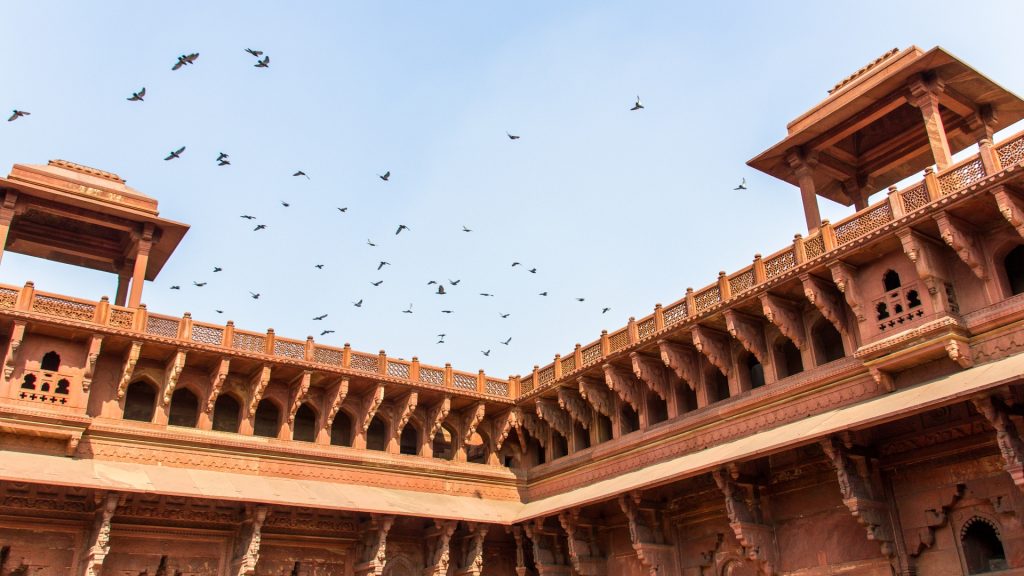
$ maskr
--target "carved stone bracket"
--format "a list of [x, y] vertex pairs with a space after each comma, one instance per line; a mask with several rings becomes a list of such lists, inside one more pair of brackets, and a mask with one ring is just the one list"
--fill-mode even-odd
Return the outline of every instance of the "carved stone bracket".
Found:
[[411, 391], [398, 398], [393, 405], [393, 420], [396, 437], [401, 434], [402, 430], [408, 422], [415, 410], [418, 404], [418, 392]]
[[570, 576], [572, 569], [568, 563], [557, 531], [545, 527], [543, 518], [537, 518], [532, 522], [524, 524], [523, 528], [532, 545], [533, 555], [535, 567], [539, 576]]
[[643, 398], [640, 383], [631, 372], [612, 364], [603, 364], [606, 384], [609, 390], [616, 392], [621, 400], [629, 404], [639, 413], [643, 408]]
[[246, 516], [239, 530], [235, 548], [235, 552], [230, 571], [231, 576], [253, 576], [259, 559], [262, 527], [268, 514], [268, 508], [264, 506], [248, 506], [246, 512]]
[[548, 425], [545, 421], [541, 420], [534, 414], [527, 412], [521, 412], [520, 417], [523, 428], [528, 432], [530, 436], [537, 440], [542, 446], [547, 447], [549, 432]]
[[858, 321], [865, 321], [864, 310], [862, 306], [862, 300], [857, 282], [856, 267], [845, 262], [837, 260], [829, 264], [833, 281], [838, 289], [843, 295], [846, 302], [850, 307]]
[[89, 540], [85, 560], [85, 576], [99, 576], [106, 557], [110, 549], [111, 520], [121, 500], [121, 496], [116, 493], [107, 493], [98, 506]]
[[134, 372], [134, 370], [140, 354], [142, 346], [142, 342], [138, 341], [133, 341], [123, 360], [121, 374], [119, 381], [117, 393], [117, 400], [123, 399]]
[[716, 330], [697, 324], [692, 329], [691, 335], [696, 349], [707, 357], [711, 364], [718, 368], [721, 373], [727, 377], [730, 373], [731, 356], [728, 336]]
[[669, 340], [658, 340], [661, 357], [665, 365], [673, 369], [678, 377], [686, 382], [692, 391], [696, 391], [700, 381], [700, 362], [699, 353], [693, 348]]
[[935, 534], [936, 530], [946, 525], [948, 520], [947, 511], [963, 496], [965, 489], [965, 484], [956, 484], [948, 489], [948, 491], [940, 495], [934, 502], [934, 507], [923, 509], [923, 521], [920, 526], [913, 526], [908, 529], [904, 528], [904, 540], [908, 556], [917, 557], [926, 549], [932, 547], [935, 543]]
[[[518, 429], [521, 427], [520, 420], [520, 414], [518, 406], [510, 409], [494, 419], [493, 428], [494, 426], [494, 441], [495, 451], [500, 451], [512, 429]], [[520, 440], [523, 434], [519, 434]]]
[[566, 387], [561, 387], [557, 389], [559, 407], [566, 411], [573, 420], [580, 423], [584, 429], [589, 429], [592, 417], [592, 409], [586, 401], [577, 390]]
[[759, 363], [765, 366], [770, 365], [770, 358], [764, 332], [764, 326], [762, 321], [731, 309], [727, 309], [724, 313], [726, 320], [728, 332], [741, 343], [746, 350], [755, 356]]
[[1024, 237], [1024, 200], [1022, 200], [1015, 194], [1010, 191], [1004, 186], [997, 186], [992, 191], [993, 196], [1000, 212], [1009, 224], [1015, 228], [1020, 236]]
[[448, 415], [450, 411], [451, 401], [451, 396], [446, 394], [441, 400], [437, 402], [434, 406], [427, 410], [426, 423], [428, 430], [427, 438], [431, 441], [440, 430], [445, 419]]
[[673, 548], [665, 543], [661, 528], [660, 507], [642, 507], [642, 497], [640, 491], [633, 491], [627, 494], [620, 495], [618, 500], [621, 508], [627, 519], [629, 528], [630, 541], [640, 563], [650, 576], [655, 576], [671, 570]]
[[395, 517], [391, 515], [379, 515], [373, 514], [370, 519], [361, 527], [362, 539], [359, 561], [354, 568], [354, 576], [382, 576], [387, 558], [386, 554], [387, 536], [394, 522]]
[[252, 374], [250, 378], [249, 387], [251, 390], [251, 394], [249, 406], [249, 417], [254, 418], [257, 407], [270, 381], [271, 375], [271, 365], [263, 365]]
[[466, 522], [470, 533], [470, 537], [464, 552], [461, 565], [455, 572], [455, 576], [480, 576], [483, 569], [483, 543], [489, 528], [486, 524], [471, 522]]
[[579, 507], [559, 513], [558, 519], [567, 536], [568, 552], [570, 561], [577, 574], [581, 576], [602, 576], [607, 573], [605, 557], [598, 546], [596, 526], [591, 522], [581, 521]]
[[716, 484], [725, 497], [726, 508], [730, 527], [743, 549], [746, 559], [753, 562], [762, 576], [773, 576], [776, 560], [774, 536], [774, 528], [760, 523], [757, 514], [759, 505], [755, 491], [752, 487], [748, 490], [737, 484], [728, 470], [720, 469], [711, 472]]
[[94, 374], [97, 361], [100, 353], [103, 340], [103, 335], [95, 334], [91, 336], [84, 369], [83, 374], [82, 387], [84, 392], [89, 392]]
[[866, 530], [868, 539], [879, 543], [883, 555], [891, 559], [895, 557], [894, 535], [887, 507], [885, 503], [872, 497], [872, 492], [866, 469], [866, 463], [863, 459], [855, 463], [843, 444], [833, 437], [819, 441], [823, 451], [835, 469], [843, 501], [854, 517]]
[[960, 367], [964, 369], [972, 367], [974, 363], [973, 356], [970, 346], [966, 341], [958, 339], [949, 339], [946, 343], [944, 347], [949, 359], [957, 363]]
[[545, 421], [556, 431], [566, 438], [572, 438], [572, 421], [568, 413], [560, 408], [558, 402], [552, 398], [536, 398], [536, 412], [539, 418]]
[[760, 295], [763, 314], [772, 323], [800, 350], [806, 349], [806, 339], [804, 321], [799, 304], [778, 296], [765, 292]]
[[1024, 492], [1024, 443], [1015, 425], [1010, 418], [1008, 409], [1003, 401], [994, 395], [985, 397], [971, 399], [977, 409], [988, 421], [996, 431], [996, 441], [1003, 457], [1004, 467], [1017, 487]]
[[482, 402], [478, 402], [473, 406], [463, 411], [462, 416], [462, 420], [463, 442], [467, 443], [471, 441], [471, 437], [476, 433], [477, 428], [483, 420], [486, 413], [486, 405]]
[[594, 409], [605, 416], [612, 418], [614, 411], [614, 404], [612, 396], [605, 383], [598, 379], [586, 376], [581, 376], [577, 379], [579, 386], [580, 394], [583, 399], [589, 402]]
[[213, 409], [218, 398], [222, 390], [230, 369], [230, 358], [226, 357], [222, 357], [217, 366], [209, 375], [210, 381], [210, 391], [205, 408], [205, 412], [210, 413]]
[[976, 232], [964, 221], [944, 211], [940, 211], [933, 216], [939, 227], [940, 236], [944, 242], [954, 250], [962, 261], [967, 264], [978, 279], [985, 280], [988, 276], [984, 254]]
[[26, 322], [14, 321], [11, 337], [6, 353], [4, 369], [4, 380], [10, 380], [16, 364], [16, 358], [24, 337]]
[[311, 371], [305, 370], [291, 385], [291, 392], [289, 402], [289, 408], [288, 421], [289, 425], [294, 424], [295, 417], [298, 410], [304, 401], [307, 395], [311, 385], [312, 375]]
[[849, 334], [849, 328], [846, 311], [836, 289], [831, 286], [829, 282], [811, 274], [805, 273], [800, 276], [805, 296], [840, 333], [845, 336]]
[[186, 350], [178, 349], [165, 366], [164, 371], [164, 391], [161, 403], [165, 406], [169, 405], [172, 396], [185, 365], [187, 354]]
[[423, 576], [447, 576], [450, 563], [450, 552], [449, 548], [450, 540], [457, 526], [457, 520], [439, 520], [435, 519], [433, 532], [428, 535], [428, 542], [427, 565], [422, 572]]
[[919, 277], [925, 285], [935, 304], [937, 310], [942, 309], [941, 304], [946, 296], [943, 288], [946, 282], [942, 273], [943, 256], [939, 250], [941, 246], [933, 239], [912, 229], [909, 228], [897, 231], [897, 235], [900, 239], [904, 252], [914, 265]]
[[331, 428], [335, 418], [346, 398], [349, 390], [349, 377], [341, 377], [336, 384], [331, 387], [328, 392], [327, 417], [324, 422], [324, 428]]
[[636, 377], [646, 384], [651, 390], [668, 403], [673, 403], [672, 392], [677, 377], [659, 359], [652, 358], [632, 351], [630, 355], [633, 371]]
[[375, 387], [364, 395], [359, 407], [359, 413], [361, 417], [360, 428], [363, 434], [365, 435], [384, 398], [385, 387], [383, 383], [377, 383]]

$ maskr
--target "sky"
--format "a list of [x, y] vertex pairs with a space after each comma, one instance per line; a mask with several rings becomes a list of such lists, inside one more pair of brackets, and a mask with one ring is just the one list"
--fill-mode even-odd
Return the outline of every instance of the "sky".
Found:
[[[237, 327], [319, 342], [398, 357], [502, 377], [521, 374], [610, 332], [695, 289], [785, 246], [805, 226], [797, 188], [747, 167], [745, 162], [785, 137], [785, 124], [822, 100], [833, 85], [893, 47], [940, 45], [1012, 92], [1024, 94], [1018, 39], [1024, 4], [991, 0], [973, 9], [967, 26], [962, 2], [758, 2], [585, 1], [453, 2], [102, 2], [6, 1], [6, 32], [0, 36], [0, 110], [23, 109], [32, 114], [0, 125], [0, 172], [17, 163], [40, 164], [59, 158], [118, 173], [131, 186], [159, 201], [161, 216], [192, 227], [143, 299], [150, 311], [221, 324], [231, 319]], [[7, 253], [0, 264], [0, 282], [92, 299], [115, 294], [116, 276]], [[853, 210], [822, 200], [822, 215], [836, 221]], [[256, 68], [247, 47], [270, 55], [269, 68]], [[200, 53], [195, 64], [171, 71], [179, 54]], [[125, 100], [145, 86], [144, 103]], [[445, 283], [447, 294], [438, 296], [431, 280]], [[220, 151], [230, 155], [228, 167], [215, 162]], [[162, 160], [183, 145], [181, 159]], [[630, 110], [638, 96], [645, 109]], [[732, 190], [744, 178], [748, 190]]]

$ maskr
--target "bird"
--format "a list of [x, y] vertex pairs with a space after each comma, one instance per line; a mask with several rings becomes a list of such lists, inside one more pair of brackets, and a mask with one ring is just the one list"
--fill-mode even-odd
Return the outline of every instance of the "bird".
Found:
[[604, 314], [608, 312], [612, 308], [608, 307], [604, 307], [602, 310], [602, 314]]
[[267, 228], [267, 225], [263, 224], [258, 224], [254, 229], [253, 231], [257, 231], [262, 230]]
[[169, 287], [171, 288], [169, 289], [174, 290], [180, 290], [180, 286], [178, 285], [173, 285]]
[[443, 344], [445, 343], [443, 339], [436, 341], [436, 344]]
[[319, 316], [313, 317], [314, 322], [315, 321], [319, 321], [322, 320], [328, 316], [328, 314], [324, 314]]
[[145, 86], [137, 92], [133, 92], [131, 97], [130, 97], [125, 100], [132, 101], [144, 101], [144, 97], [146, 93]]
[[167, 161], [174, 159], [179, 158], [186, 148], [187, 147], [183, 146], [177, 150], [171, 151], [168, 156], [163, 159]]
[[371, 283], [374, 287], [379, 286], [383, 283], [383, 280], [378, 280], [380, 281], [372, 282]]
[[390, 171], [386, 171], [384, 175], [378, 175], [378, 176], [381, 180], [386, 182], [390, 180], [389, 179], [391, 175]]
[[229, 157], [229, 154], [221, 152], [220, 152], [216, 160], [217, 161], [219, 162], [225, 160]]
[[214, 273], [223, 271], [221, 267], [216, 267], [216, 265], [213, 269], [213, 271]]
[[455, 280], [448, 279], [450, 280], [448, 280], [451, 286], [457, 286], [461, 281], [461, 279]]
[[239, 217], [249, 220], [254, 220], [255, 218], [255, 216], [249, 215], [242, 215]]
[[507, 135], [510, 140], [516, 140], [520, 139], [520, 136], [518, 135], [514, 135], [510, 133], [506, 132]]
[[300, 170], [297, 170], [293, 175], [293, 177], [297, 177], [302, 176], [306, 177], [307, 179], [311, 179], [310, 178], [304, 171]]
[[512, 337], [509, 337], [509, 338], [503, 341], [501, 341], [501, 344], [508, 346], [510, 342], [512, 338]]
[[410, 230], [410, 228], [403, 224], [400, 224], [397, 229], [394, 235], [398, 235], [402, 230]]
[[747, 188], [745, 178], [742, 178], [740, 184], [732, 190], [747, 190]]
[[509, 317], [510, 315], [510, 313], [499, 313], [499, 316], [504, 319]]
[[215, 309], [215, 312], [219, 314], [223, 314], [223, 310], [217, 309]]
[[437, 291], [436, 294], [441, 295], [447, 294], [446, 293], [443, 285], [438, 285]]
[[377, 245], [370, 240], [372, 239], [367, 239], [367, 244], [372, 247], [374, 247]]
[[532, 268], [527, 271], [533, 274], [536, 274], [537, 272], [537, 268]]
[[462, 231], [465, 232], [472, 232], [472, 230], [467, 227], [464, 224], [462, 227]]
[[231, 163], [229, 160], [225, 159], [218, 161], [218, 166], [223, 166], [230, 165]]
[[493, 297], [494, 295], [490, 293], [481, 293], [478, 295], [482, 296], [487, 297]]
[[637, 96], [636, 101], [634, 105], [630, 110], [633, 111], [637, 110], [644, 109], [644, 107], [641, 102], [639, 96]]
[[382, 267], [386, 265], [390, 265], [390, 263], [385, 261], [380, 261], [380, 262], [377, 269], [379, 271]]
[[281, 200], [281, 205], [284, 207], [290, 207], [290, 205], [288, 202], [282, 201]]
[[333, 330], [325, 330], [321, 332], [320, 336], [325, 336], [329, 334], [335, 333], [335, 331]]
[[402, 313], [411, 314], [413, 313], [412, 308], [412, 303], [410, 303], [407, 309], [402, 311]]
[[428, 286], [431, 285], [438, 284], [438, 282], [434, 280], [429, 280], [427, 284]]
[[357, 307], [361, 307], [363, 303], [363, 299], [361, 299], [356, 302], [353, 302], [353, 306]]
[[251, 48], [246, 48], [245, 51], [253, 56], [259, 58], [262, 54], [263, 56], [263, 51], [250, 49]]
[[584, 302], [586, 298], [578, 297], [574, 299], [579, 302]]
[[187, 65], [192, 64], [198, 59], [200, 53], [193, 53], [186, 55], [184, 54], [179, 56], [176, 63], [173, 65], [172, 70], [177, 70], [183, 66]]
[[258, 61], [254, 66], [254, 67], [263, 68], [268, 68], [270, 60], [269, 55], [268, 55], [263, 58], [263, 59]]
[[442, 334], [437, 334], [437, 337], [442, 339], [446, 337], [446, 333], [440, 333]]
[[15, 120], [20, 117], [31, 115], [31, 113], [26, 111], [14, 109], [12, 115], [8, 119], [9, 122]]
[[548, 296], [548, 292], [546, 291], [539, 293], [540, 296]]
[[482, 351], [481, 352], [484, 356], [489, 357], [491, 351], [489, 348], [488, 350]]
[[441, 310], [442, 313], [447, 314], [451, 314], [455, 311], [451, 310]]
[[348, 208], [349, 207], [337, 207], [337, 209], [338, 211], [343, 213], [347, 212]]
[[206, 285], [208, 283], [206, 282], [200, 282], [194, 281], [193, 284], [197, 287], [202, 287]]
[[510, 265], [513, 267], [517, 266], [521, 266], [521, 263], [519, 262], [514, 262]]
[[313, 266], [318, 269], [323, 269], [325, 265], [323, 264], [317, 264]]
[[259, 298], [261, 294], [259, 293], [255, 293], [250, 291], [250, 294], [253, 299], [259, 299]]

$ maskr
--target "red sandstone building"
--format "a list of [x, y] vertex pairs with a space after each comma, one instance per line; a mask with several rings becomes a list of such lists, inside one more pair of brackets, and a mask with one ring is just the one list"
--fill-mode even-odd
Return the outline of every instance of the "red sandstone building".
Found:
[[[0, 287], [3, 374], [0, 389], [0, 575], [294, 575], [625, 575], [1024, 574], [1024, 447], [1019, 430], [1024, 411], [1024, 133], [993, 142], [993, 133], [1024, 119], [1024, 102], [941, 49], [890, 51], [835, 87], [822, 103], [789, 124], [787, 136], [749, 164], [800, 187], [809, 234], [698, 290], [521, 376], [506, 380], [279, 336], [158, 314], [142, 305], [143, 280], [155, 278], [188, 227], [159, 217], [156, 201], [126, 186], [117, 175], [58, 160], [45, 166], [17, 165], [1, 183], [0, 232], [4, 249], [116, 273], [116, 299], [96, 302], [36, 290], [33, 284]], [[819, 220], [818, 195], [855, 207], [856, 213], [836, 223]], [[888, 186], [888, 194], [869, 206], [868, 197]]]

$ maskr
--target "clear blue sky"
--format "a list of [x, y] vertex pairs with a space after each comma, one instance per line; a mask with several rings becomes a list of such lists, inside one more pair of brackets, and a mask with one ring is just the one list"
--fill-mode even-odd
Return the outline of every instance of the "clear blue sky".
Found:
[[[158, 199], [163, 217], [191, 224], [191, 230], [156, 282], [147, 283], [143, 298], [150, 310], [239, 326], [352, 347], [492, 374], [522, 374], [627, 322], [714, 280], [719, 270], [733, 271], [783, 246], [804, 227], [797, 189], [747, 168], [745, 162], [783, 137], [786, 123], [822, 99], [833, 84], [892, 47], [941, 45], [1013, 92], [1024, 93], [1019, 53], [1020, 2], [989, 2], [976, 6], [927, 2], [441, 2], [177, 3], [16, 1], [4, 5], [6, 32], [0, 36], [0, 110], [27, 109], [33, 115], [0, 125], [0, 168], [61, 158], [116, 172], [132, 186]], [[0, 265], [0, 283], [36, 282], [37, 289], [92, 298], [114, 294], [116, 277], [9, 254]], [[199, 51], [197, 64], [171, 72], [177, 55]], [[270, 69], [256, 69], [246, 47], [271, 55]], [[462, 280], [441, 297], [427, 281]], [[252, 214], [269, 227], [258, 233], [240, 214]], [[836, 220], [850, 209], [823, 205], [823, 214]], [[148, 92], [143, 103], [124, 100], [144, 85]], [[181, 159], [164, 162], [166, 153], [187, 145]], [[217, 152], [230, 153], [231, 166], [217, 167]], [[628, 111], [638, 94], [647, 109]], [[731, 190], [744, 177], [749, 191]], [[301, 168], [311, 179], [291, 177]], [[395, 236], [399, 223], [411, 229]], [[387, 184], [376, 176], [390, 170]]]

